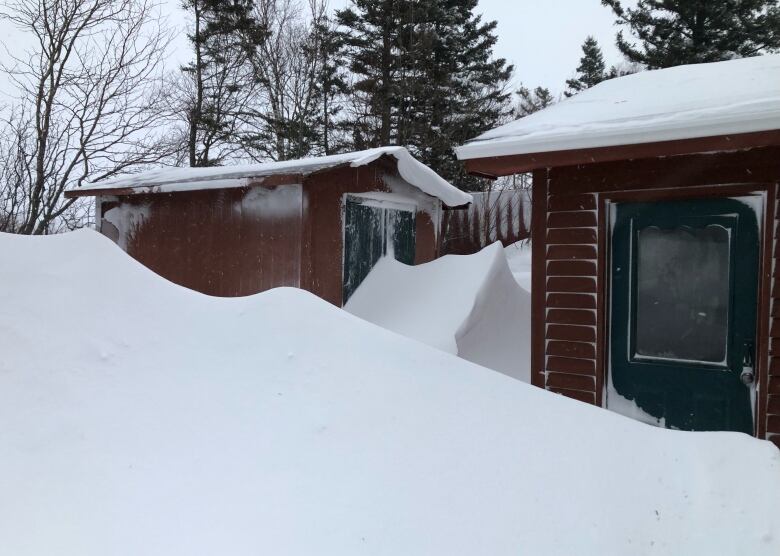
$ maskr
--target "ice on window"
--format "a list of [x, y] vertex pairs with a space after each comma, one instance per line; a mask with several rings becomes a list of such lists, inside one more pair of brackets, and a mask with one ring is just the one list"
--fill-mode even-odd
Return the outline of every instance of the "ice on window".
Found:
[[729, 285], [729, 230], [719, 226], [710, 226], [702, 229], [680, 228], [672, 230], [661, 230], [652, 226], [638, 231], [637, 249], [638, 253], [636, 285], [636, 330], [635, 355], [697, 361], [720, 362], [725, 361], [728, 329]]

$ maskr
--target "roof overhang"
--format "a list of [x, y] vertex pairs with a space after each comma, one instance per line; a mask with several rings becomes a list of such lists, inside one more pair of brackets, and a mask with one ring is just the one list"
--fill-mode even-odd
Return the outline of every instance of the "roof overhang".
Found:
[[310, 178], [340, 169], [349, 168], [356, 171], [368, 165], [393, 167], [400, 177], [411, 186], [451, 207], [461, 206], [472, 202], [471, 196], [452, 185], [427, 166], [415, 159], [404, 146], [382, 147], [349, 153], [304, 159], [234, 166], [203, 168], [160, 168], [137, 174], [117, 176], [107, 180], [66, 191], [66, 197], [148, 195], [223, 189], [236, 189], [254, 186], [269, 187], [298, 184], [304, 185]]
[[467, 172], [473, 175], [490, 178], [528, 172], [542, 168], [578, 165], [626, 160], [695, 154], [734, 151], [769, 146], [780, 146], [780, 130], [764, 131], [658, 142], [566, 150], [464, 159]]
[[237, 178], [215, 179], [200, 179], [178, 181], [173, 184], [162, 183], [128, 187], [81, 189], [74, 189], [65, 191], [65, 198], [71, 198], [98, 196], [120, 196], [171, 193], [170, 194], [221, 189], [237, 189], [259, 185], [270, 187], [303, 183], [305, 176], [297, 173], [267, 175], [254, 177], [250, 176]]

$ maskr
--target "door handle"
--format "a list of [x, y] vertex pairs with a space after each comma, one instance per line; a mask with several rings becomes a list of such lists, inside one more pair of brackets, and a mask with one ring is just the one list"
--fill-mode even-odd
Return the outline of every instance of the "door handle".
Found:
[[754, 349], [754, 345], [752, 341], [746, 341], [744, 345], [742, 369], [740, 375], [740, 379], [744, 385], [748, 386], [752, 385], [755, 381]]

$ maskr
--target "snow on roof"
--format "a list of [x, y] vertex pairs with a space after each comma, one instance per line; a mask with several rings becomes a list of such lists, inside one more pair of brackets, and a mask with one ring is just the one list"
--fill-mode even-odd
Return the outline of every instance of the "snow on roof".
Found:
[[757, 57], [705, 64], [689, 65], [639, 73], [606, 81], [555, 105], [487, 132], [456, 149], [459, 159], [468, 159], [646, 143], [780, 129], [780, 55], [766, 55]]
[[239, 187], [261, 178], [275, 175], [288, 174], [310, 175], [328, 169], [346, 165], [357, 167], [369, 164], [384, 155], [393, 156], [397, 161], [398, 171], [402, 178], [425, 193], [440, 199], [449, 206], [458, 206], [470, 203], [473, 199], [470, 195], [456, 188], [431, 169], [417, 160], [403, 147], [382, 147], [357, 152], [287, 161], [232, 166], [197, 168], [162, 168], [135, 174], [128, 174], [104, 181], [85, 185], [71, 191], [86, 192], [98, 192], [102, 190], [129, 188], [157, 192], [171, 192]]
[[226, 299], [206, 296], [161, 279], [94, 230], [47, 236], [0, 235], [0, 331], [0, 540], [3, 555], [151, 556], [156, 555], [390, 555], [645, 554], [724, 554], [777, 555], [780, 551], [780, 453], [771, 443], [735, 433], [690, 433], [658, 429], [532, 386], [367, 323], [299, 289], [281, 288], [250, 297]]

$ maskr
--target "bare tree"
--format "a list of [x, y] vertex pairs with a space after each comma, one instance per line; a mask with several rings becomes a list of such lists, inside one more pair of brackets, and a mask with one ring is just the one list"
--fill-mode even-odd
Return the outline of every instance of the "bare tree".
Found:
[[24, 224], [25, 206], [29, 199], [29, 187], [32, 182], [31, 169], [27, 163], [29, 158], [25, 149], [32, 142], [28, 134], [30, 130], [30, 125], [15, 125], [15, 121], [25, 121], [25, 115], [13, 111], [9, 118], [9, 125], [4, 125], [0, 134], [0, 231], [18, 233]]
[[170, 79], [171, 107], [181, 125], [175, 127], [180, 148], [174, 162], [194, 166], [211, 166], [249, 159], [255, 161], [284, 160], [337, 151], [344, 142], [340, 140], [336, 118], [346, 92], [345, 69], [339, 65], [338, 37], [328, 17], [326, 0], [184, 0], [183, 4], [190, 17], [189, 39], [193, 57], [179, 75]]
[[249, 155], [258, 160], [268, 159], [283, 160], [305, 156], [312, 153], [327, 154], [332, 151], [336, 143], [332, 136], [333, 123], [330, 119], [338, 110], [334, 96], [338, 91], [341, 79], [333, 59], [333, 45], [329, 42], [333, 36], [333, 26], [327, 16], [327, 3], [322, 0], [309, 0], [308, 6], [297, 0], [257, 0], [255, 10], [256, 18], [268, 32], [267, 39], [257, 50], [251, 60], [255, 77], [260, 86], [259, 104], [246, 122], [249, 130], [247, 146]]
[[22, 54], [9, 53], [10, 61], [1, 68], [19, 92], [18, 101], [5, 119], [0, 155], [6, 166], [2, 169], [0, 226], [26, 235], [50, 233], [64, 227], [76, 227], [82, 223], [83, 208], [64, 198], [63, 193], [67, 188], [101, 180], [138, 166], [158, 161], [171, 153], [161, 128], [164, 124], [161, 81], [163, 59], [170, 38], [156, 5], [150, 0], [15, 0], [5, 3], [0, 16], [34, 38], [34, 47]]

